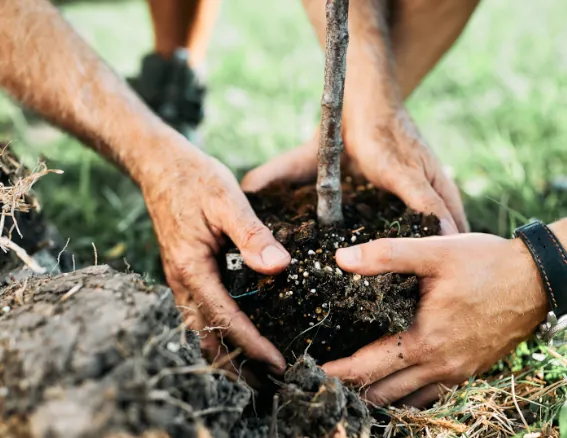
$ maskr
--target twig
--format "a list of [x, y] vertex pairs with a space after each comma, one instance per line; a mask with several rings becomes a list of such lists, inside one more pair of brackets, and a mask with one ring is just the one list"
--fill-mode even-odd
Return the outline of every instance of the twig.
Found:
[[317, 189], [318, 201], [317, 212], [319, 223], [323, 225], [332, 225], [343, 222], [342, 205], [342, 196], [340, 174], [340, 158], [342, 147], [341, 127], [345, 77], [346, 73], [346, 53], [349, 39], [348, 28], [348, 18], [349, 0], [326, 0], [326, 31], [325, 74], [324, 89], [322, 99], [321, 130], [318, 158], [318, 168]]
[[92, 243], [91, 241], [94, 252], [94, 265], [97, 266], [98, 264], [98, 255], [96, 247], [93, 241]]
[[554, 349], [551, 347], [547, 347], [547, 350], [549, 354], [560, 361], [560, 362], [563, 366], [567, 366], [567, 359], [564, 357]]
[[58, 266], [60, 269], [60, 259], [62, 254], [64, 253], [68, 246], [70, 241], [70, 238], [68, 238], [65, 245], [62, 249], [58, 254], [57, 259], [57, 265], [52, 269], [51, 274]]
[[278, 438], [277, 423], [277, 418], [279, 410], [278, 411], [279, 401], [279, 397], [276, 393], [273, 398], [272, 411], [271, 419], [270, 423], [269, 434], [268, 433], [269, 438]]
[[23, 283], [21, 287], [14, 293], [14, 295], [16, 302], [20, 305], [24, 305], [25, 303], [23, 294], [27, 286], [28, 278], [26, 278]]
[[5, 237], [0, 237], [0, 247], [4, 247], [9, 249], [13, 251], [20, 260], [22, 260], [29, 269], [38, 274], [43, 274], [47, 271], [38, 264], [35, 260], [30, 257], [24, 249], [7, 238]]
[[515, 391], [515, 385], [514, 374], [511, 374], [511, 386], [512, 398], [517, 411], [518, 412], [521, 419], [526, 428], [530, 428], [526, 421], [517, 401]]
[[74, 286], [60, 298], [60, 301], [66, 301], [82, 289], [83, 285], [82, 283], [79, 283]]

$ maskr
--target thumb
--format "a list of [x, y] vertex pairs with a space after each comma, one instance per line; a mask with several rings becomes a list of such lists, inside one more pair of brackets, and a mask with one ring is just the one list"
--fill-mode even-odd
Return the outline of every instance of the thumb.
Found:
[[278, 241], [273, 237], [272, 233], [258, 218], [245, 198], [241, 193], [243, 199], [240, 200], [245, 207], [241, 207], [240, 214], [235, 215], [225, 214], [223, 231], [227, 234], [239, 249], [244, 260], [249, 267], [258, 272], [270, 275], [280, 272], [288, 265], [291, 259], [290, 255]]
[[242, 189], [247, 192], [255, 192], [260, 190], [272, 183], [281, 180], [294, 183], [307, 182], [315, 178], [317, 170], [317, 144], [319, 137], [317, 131], [314, 136], [302, 145], [278, 156], [264, 164], [249, 172], [245, 175], [241, 183]]
[[336, 253], [336, 260], [339, 266], [346, 271], [368, 276], [392, 272], [402, 274], [415, 274], [421, 277], [427, 277], [434, 276], [441, 265], [440, 249], [445, 238], [439, 237], [416, 238], [379, 239], [365, 244], [339, 249]]

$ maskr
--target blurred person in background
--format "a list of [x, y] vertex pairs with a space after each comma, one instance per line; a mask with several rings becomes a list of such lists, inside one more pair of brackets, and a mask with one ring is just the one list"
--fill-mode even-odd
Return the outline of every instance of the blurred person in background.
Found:
[[139, 76], [128, 80], [131, 85], [150, 108], [166, 122], [194, 143], [201, 143], [196, 131], [204, 115], [203, 109], [205, 96], [204, 77], [206, 56], [220, 4], [220, 0], [148, 0], [154, 35], [154, 51], [143, 58]]
[[[422, 296], [415, 323], [401, 338], [386, 338], [364, 348], [353, 356], [323, 366], [331, 374], [366, 387], [368, 400], [382, 405], [409, 396], [418, 405], [439, 396], [437, 383], [452, 384], [485, 369], [532, 333], [545, 316], [548, 307], [541, 280], [526, 247], [520, 241], [479, 234], [455, 235], [469, 229], [457, 187], [443, 172], [441, 164], [420, 135], [403, 102], [459, 36], [479, 0], [352, 0], [349, 14], [350, 40], [348, 51], [343, 120], [344, 153], [375, 186], [395, 193], [412, 209], [439, 217], [444, 236], [419, 239], [383, 239], [337, 252], [337, 261], [343, 269], [369, 275], [381, 272], [416, 273], [420, 279]], [[257, 218], [233, 175], [225, 166], [203, 152], [161, 119], [95, 54], [47, 0], [0, 0], [0, 85], [22, 103], [70, 133], [125, 170], [141, 189], [157, 236], [166, 277], [189, 327], [198, 331], [208, 327], [221, 328], [202, 338], [201, 347], [209, 361], [229, 353], [220, 347], [222, 336], [241, 349], [247, 358], [267, 364], [272, 373], [281, 374], [286, 364], [279, 351], [262, 335], [223, 288], [215, 258], [226, 236], [235, 243], [249, 267], [268, 276], [283, 271], [290, 261], [290, 255]], [[317, 132], [310, 141], [246, 175], [241, 186], [254, 191], [277, 179], [306, 181], [316, 176]], [[325, 0], [303, 0], [321, 45], [325, 39]], [[183, 20], [167, 44], [155, 43], [166, 61], [187, 38]], [[567, 224], [565, 219], [551, 226], [560, 244], [567, 242]], [[196, 66], [205, 55], [197, 49], [189, 49], [204, 56], [187, 56], [185, 65]], [[173, 18], [154, 20], [155, 28]]]

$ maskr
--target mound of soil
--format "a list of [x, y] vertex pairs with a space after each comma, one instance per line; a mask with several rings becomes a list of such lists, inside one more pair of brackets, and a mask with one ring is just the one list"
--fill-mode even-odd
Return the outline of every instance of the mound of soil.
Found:
[[369, 415], [362, 401], [337, 380], [328, 378], [309, 358], [304, 358], [286, 373], [273, 409], [255, 403], [252, 392], [241, 383], [230, 381], [224, 372], [208, 365], [201, 356], [197, 334], [184, 329], [170, 291], [163, 287], [146, 285], [138, 275], [117, 273], [106, 265], [55, 276], [29, 277], [0, 288], [0, 436], [65, 438], [116, 437], [142, 436], [147, 438], [184, 437], [301, 437], [368, 436]]
[[343, 208], [345, 221], [342, 227], [320, 228], [316, 221], [316, 190], [314, 185], [295, 187], [284, 184], [276, 184], [248, 197], [257, 215], [272, 231], [277, 240], [283, 244], [292, 256], [291, 265], [282, 274], [275, 276], [261, 275], [246, 267], [235, 246], [227, 247], [223, 273], [225, 283], [230, 294], [263, 334], [279, 348], [290, 363], [307, 351], [320, 363], [350, 355], [358, 349], [384, 335], [402, 332], [412, 324], [419, 296], [418, 282], [415, 276], [388, 274], [366, 277], [341, 271], [334, 260], [336, 249], [385, 237], [423, 237], [441, 233], [437, 217], [417, 213], [407, 208], [398, 198], [377, 190], [366, 182], [347, 177], [343, 181]]

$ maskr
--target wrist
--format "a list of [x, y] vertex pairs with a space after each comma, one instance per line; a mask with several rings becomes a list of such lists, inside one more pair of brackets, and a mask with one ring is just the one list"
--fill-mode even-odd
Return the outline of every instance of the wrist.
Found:
[[[567, 221], [563, 220], [547, 226], [538, 221], [523, 226], [515, 230], [514, 235], [518, 238], [514, 239], [518, 249], [531, 259], [531, 268], [526, 265], [518, 267], [523, 271], [528, 268], [531, 276], [535, 270], [537, 275], [540, 292], [533, 298], [538, 310], [539, 317], [541, 322], [547, 322], [539, 327], [538, 336], [547, 341], [551, 341], [555, 335], [565, 329], [567, 310], [567, 290], [565, 286], [565, 277], [567, 273], [567, 257], [564, 250], [567, 239]], [[542, 310], [545, 315], [542, 320], [541, 314]]]
[[518, 238], [513, 238], [509, 242], [512, 252], [511, 254], [515, 261], [514, 266], [518, 275], [521, 279], [518, 283], [519, 291], [521, 295], [517, 298], [525, 303], [528, 310], [524, 315], [526, 322], [529, 327], [530, 331], [535, 331], [538, 326], [545, 320], [550, 307], [548, 298], [543, 285], [543, 281], [538, 270], [535, 262], [530, 252], [522, 240]]
[[176, 167], [182, 165], [184, 173], [193, 173], [193, 165], [197, 166], [203, 153], [180, 134], [158, 119], [156, 122], [147, 124], [139, 123], [131, 124], [131, 129], [125, 130], [121, 136], [116, 138], [110, 147], [115, 155], [117, 160], [126, 170], [137, 185], [144, 191], [146, 187], [159, 183], [167, 172], [175, 172]]
[[367, 41], [351, 41], [348, 49], [347, 70], [344, 100], [344, 114], [355, 120], [372, 120], [372, 118], [382, 118], [396, 113], [403, 105], [403, 99], [390, 62], [387, 48], [371, 47]]

